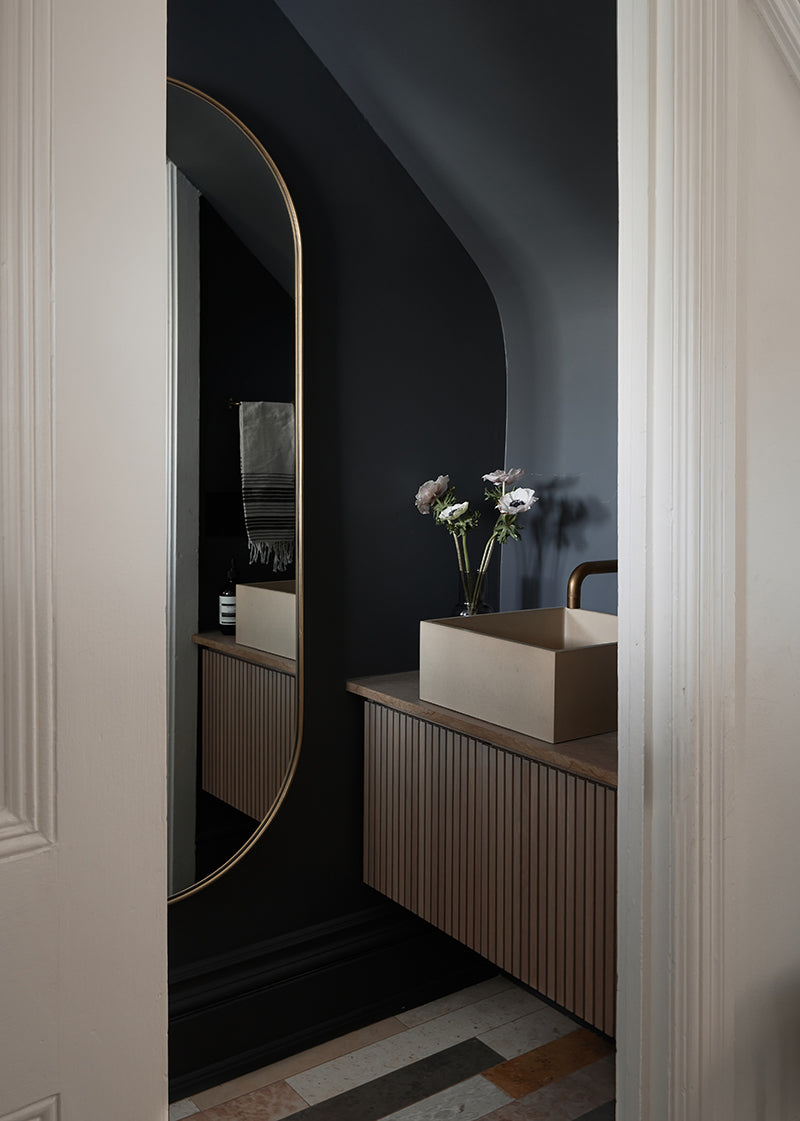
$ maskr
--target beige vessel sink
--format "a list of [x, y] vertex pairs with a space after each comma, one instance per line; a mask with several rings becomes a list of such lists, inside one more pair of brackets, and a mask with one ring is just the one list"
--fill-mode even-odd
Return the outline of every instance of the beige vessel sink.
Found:
[[291, 580], [236, 585], [236, 642], [257, 649], [291, 659], [296, 659], [296, 582]]
[[420, 625], [420, 699], [553, 743], [615, 730], [617, 726], [617, 616], [573, 608], [551, 608], [422, 621]]

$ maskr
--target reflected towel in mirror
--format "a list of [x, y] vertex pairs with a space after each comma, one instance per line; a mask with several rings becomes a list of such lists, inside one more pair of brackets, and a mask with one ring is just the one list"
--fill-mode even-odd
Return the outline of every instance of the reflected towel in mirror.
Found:
[[294, 403], [241, 401], [239, 417], [243, 505], [250, 552], [250, 563], [272, 563], [275, 571], [283, 572], [293, 560], [295, 536], [295, 414]]

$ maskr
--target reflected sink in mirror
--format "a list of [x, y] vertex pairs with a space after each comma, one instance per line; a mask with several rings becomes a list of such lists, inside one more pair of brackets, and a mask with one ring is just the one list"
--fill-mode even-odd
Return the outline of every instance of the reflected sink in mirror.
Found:
[[237, 603], [236, 640], [238, 644], [291, 659], [296, 659], [297, 637], [296, 606], [296, 582], [291, 580], [241, 584], [236, 587]]
[[453, 710], [554, 744], [617, 729], [617, 616], [574, 608], [545, 608], [467, 617], [427, 620], [420, 623], [420, 698]]

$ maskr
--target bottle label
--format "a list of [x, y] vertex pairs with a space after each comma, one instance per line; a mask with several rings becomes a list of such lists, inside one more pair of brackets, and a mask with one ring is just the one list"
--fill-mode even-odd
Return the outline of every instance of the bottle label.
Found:
[[233, 627], [236, 622], [236, 596], [231, 596], [219, 595], [219, 625]]

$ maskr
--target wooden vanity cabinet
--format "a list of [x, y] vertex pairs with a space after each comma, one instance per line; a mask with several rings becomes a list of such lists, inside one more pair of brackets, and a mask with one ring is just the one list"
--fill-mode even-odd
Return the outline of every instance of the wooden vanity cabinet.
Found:
[[615, 1024], [616, 964], [616, 736], [610, 734], [553, 746], [419, 701], [417, 674], [349, 681], [347, 689], [365, 698], [365, 765], [364, 876], [366, 883], [486, 957], [503, 970], [604, 1033], [613, 1036]]
[[296, 682], [294, 661], [237, 644], [234, 639], [218, 634], [194, 635], [194, 641], [201, 649], [201, 785], [204, 790], [257, 821], [265, 817], [281, 789], [291, 762], [296, 736]]

